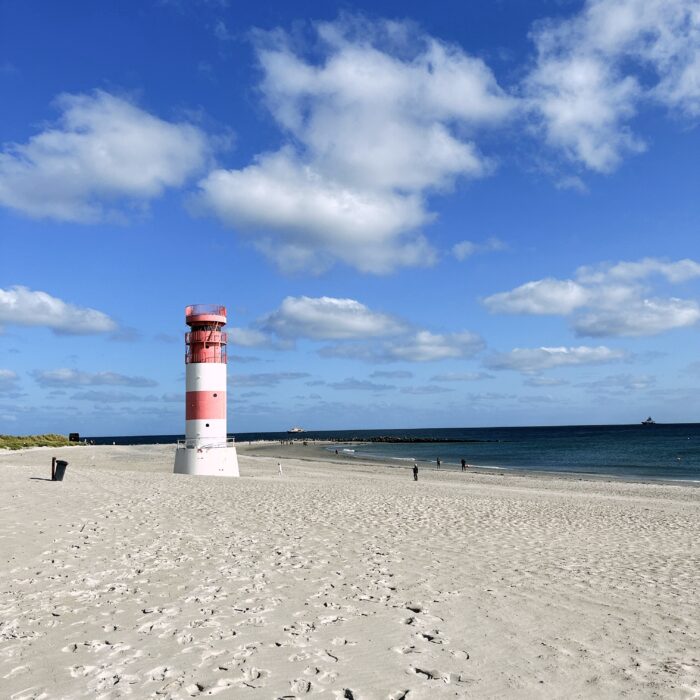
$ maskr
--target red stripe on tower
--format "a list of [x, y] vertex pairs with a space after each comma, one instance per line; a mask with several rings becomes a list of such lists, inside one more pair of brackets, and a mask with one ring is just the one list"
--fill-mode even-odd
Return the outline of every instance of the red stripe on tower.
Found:
[[219, 420], [226, 420], [226, 392], [194, 391], [188, 391], [186, 394], [186, 420], [208, 419]]

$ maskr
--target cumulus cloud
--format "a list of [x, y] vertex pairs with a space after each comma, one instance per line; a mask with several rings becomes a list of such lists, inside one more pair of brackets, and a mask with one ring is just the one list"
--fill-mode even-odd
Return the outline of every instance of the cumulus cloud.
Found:
[[72, 400], [89, 401], [99, 404], [106, 405], [117, 403], [142, 402], [157, 402], [161, 400], [156, 395], [143, 396], [121, 392], [100, 391], [90, 390], [91, 391], [76, 392], [71, 397]]
[[487, 359], [486, 363], [489, 368], [496, 370], [513, 370], [525, 373], [533, 373], [558, 367], [609, 363], [625, 359], [626, 352], [602, 346], [594, 347], [580, 346], [578, 347], [558, 347], [516, 348], [509, 352], [497, 353]]
[[618, 375], [610, 375], [593, 381], [580, 383], [576, 385], [595, 392], [614, 393], [626, 393], [640, 391], [649, 389], [654, 386], [656, 381], [655, 376], [647, 375], [616, 374]]
[[179, 187], [191, 175], [205, 165], [209, 149], [204, 134], [191, 124], [167, 122], [152, 115], [124, 99], [99, 90], [91, 94], [63, 94], [55, 102], [62, 113], [57, 123], [22, 144], [10, 144], [0, 155], [0, 203], [35, 218], [50, 218], [61, 221], [92, 223], [114, 215], [113, 204], [117, 202], [143, 203], [160, 195], [167, 187]]
[[228, 355], [228, 363], [234, 363], [243, 364], [256, 363], [261, 361], [259, 357], [253, 356], [233, 355], [229, 353]]
[[596, 266], [582, 266], [577, 271], [577, 278], [587, 284], [631, 283], [655, 275], [663, 276], [669, 283], [680, 283], [700, 276], [700, 263], [689, 259], [684, 259], [673, 262], [652, 258], [645, 258], [638, 261], [624, 261], [614, 264], [603, 264]]
[[383, 370], [381, 371], [375, 371], [371, 373], [370, 377], [375, 378], [400, 379], [408, 379], [413, 377], [413, 373], [409, 371], [403, 370]]
[[486, 404], [514, 400], [519, 397], [513, 394], [506, 394], [498, 392], [482, 392], [480, 393], [470, 393], [465, 397], [465, 401], [469, 404]]
[[347, 340], [396, 335], [407, 330], [408, 326], [405, 322], [390, 315], [372, 310], [356, 300], [345, 298], [300, 296], [285, 298], [277, 309], [261, 317], [248, 328], [231, 328], [228, 332], [229, 341], [233, 344], [244, 347], [287, 349], [294, 347], [297, 340]]
[[406, 324], [388, 315], [372, 311], [361, 303], [353, 299], [325, 297], [313, 298], [303, 296], [285, 298], [279, 308], [264, 319], [262, 323], [267, 330], [285, 338], [336, 339], [350, 339], [394, 335], [404, 330]]
[[371, 391], [373, 392], [390, 390], [394, 388], [392, 385], [380, 384], [366, 380], [360, 380], [353, 378], [347, 378], [340, 382], [330, 383], [329, 386], [334, 389], [339, 390], [350, 390]]
[[0, 288], [0, 326], [4, 324], [47, 327], [60, 334], [89, 334], [115, 331], [118, 325], [107, 314], [88, 307], [79, 307], [52, 296], [45, 292], [31, 290], [23, 286], [16, 286], [6, 289]]
[[536, 65], [525, 81], [525, 93], [541, 119], [547, 140], [553, 146], [559, 148], [570, 158], [597, 172], [611, 172], [626, 154], [643, 151], [645, 144], [631, 130], [629, 124], [641, 100], [653, 100], [677, 112], [693, 117], [700, 115], [700, 15], [695, 4], [686, 0], [589, 0], [575, 17], [540, 22], [531, 34], [537, 49]]
[[341, 357], [364, 360], [370, 362], [394, 362], [398, 361], [425, 362], [456, 358], [472, 357], [484, 348], [485, 344], [481, 337], [471, 332], [436, 334], [429, 331], [418, 331], [411, 334], [376, 343], [361, 343], [339, 344], [322, 348], [318, 353], [324, 357]]
[[432, 376], [429, 381], [446, 382], [464, 382], [479, 381], [493, 378], [493, 376], [485, 372], [452, 372], [448, 373], [444, 373]]
[[305, 378], [311, 376], [308, 372], [278, 372], [276, 373], [260, 373], [244, 375], [229, 375], [229, 382], [235, 387], [266, 386], [275, 386], [284, 381], [288, 381]]
[[436, 385], [423, 385], [419, 386], [403, 387], [401, 393], [416, 395], [426, 395], [443, 393], [453, 391], [453, 389], [447, 387]]
[[66, 368], [60, 368], [53, 370], [37, 370], [32, 373], [36, 381], [43, 387], [88, 386], [113, 385], [135, 387], [150, 387], [157, 386], [158, 382], [144, 377], [124, 375], [112, 372], [102, 372], [92, 373]]
[[584, 305], [588, 299], [588, 292], [583, 286], [571, 280], [559, 280], [549, 278], [524, 284], [509, 292], [498, 293], [484, 299], [484, 304], [491, 312], [502, 313], [547, 314], [561, 314], [565, 315]]
[[466, 240], [459, 242], [452, 247], [452, 254], [457, 260], [462, 261], [475, 254], [488, 252], [501, 251], [507, 248], [506, 244], [501, 240], [492, 237], [482, 243], [478, 243]]
[[264, 392], [254, 391], [249, 391], [238, 394], [237, 399], [244, 399], [248, 400], [248, 399], [260, 397], [265, 395]]
[[228, 329], [227, 334], [228, 341], [233, 344], [242, 347], [269, 347], [275, 344], [274, 340], [267, 334], [259, 330], [251, 328], [243, 328], [233, 327]]
[[700, 321], [700, 305], [694, 301], [672, 298], [668, 299], [643, 299], [632, 305], [610, 309], [603, 309], [590, 312], [575, 319], [574, 328], [578, 335], [592, 337], [615, 336], [640, 336], [655, 335], [672, 329], [694, 325]]
[[254, 231], [254, 244], [283, 268], [323, 269], [338, 259], [365, 272], [383, 273], [399, 267], [432, 263], [436, 255], [418, 230], [433, 218], [426, 205], [426, 194], [450, 187], [457, 177], [481, 177], [490, 170], [490, 163], [478, 150], [470, 135], [509, 116], [515, 103], [501, 90], [489, 68], [479, 59], [467, 55], [460, 49], [422, 34], [408, 23], [363, 20], [346, 16], [335, 22], [314, 24], [312, 42], [316, 60], [293, 47], [293, 40], [282, 31], [257, 34], [257, 52], [263, 75], [260, 91], [269, 110], [288, 140], [277, 152], [259, 154], [249, 166], [235, 170], [216, 169], [200, 182], [199, 204], [242, 232]]
[[676, 328], [691, 326], [700, 321], [700, 306], [696, 301], [680, 299], [675, 297], [661, 298], [649, 296], [652, 283], [660, 278], [670, 284], [678, 284], [700, 276], [700, 263], [687, 259], [672, 262], [651, 258], [646, 258], [639, 261], [625, 261], [614, 264], [581, 267], [577, 271], [575, 280], [560, 280], [549, 278], [526, 283], [508, 292], [497, 293], [484, 299], [483, 303], [491, 312], [538, 315], [545, 314], [571, 316], [573, 329], [580, 336], [596, 337], [609, 336], [644, 336], [653, 335]]
[[392, 343], [385, 348], [388, 355], [393, 358], [419, 362], [472, 356], [484, 348], [484, 343], [480, 336], [473, 333], [467, 332], [444, 334], [437, 334], [427, 331], [419, 331], [410, 337]]
[[222, 221], [244, 232], [255, 230], [255, 245], [285, 271], [308, 269], [318, 272], [325, 270], [336, 259], [341, 259], [365, 272], [384, 273], [398, 266], [416, 265], [434, 260], [435, 254], [421, 235], [405, 236], [404, 232], [419, 227], [430, 219], [418, 196], [358, 189], [329, 179], [314, 166], [301, 163], [287, 148], [280, 152], [259, 157], [255, 164], [238, 171], [215, 170], [199, 183], [202, 193], [199, 201], [217, 214]]
[[540, 376], [531, 376], [524, 381], [522, 384], [533, 387], [549, 387], [567, 385], [569, 382], [563, 379]]

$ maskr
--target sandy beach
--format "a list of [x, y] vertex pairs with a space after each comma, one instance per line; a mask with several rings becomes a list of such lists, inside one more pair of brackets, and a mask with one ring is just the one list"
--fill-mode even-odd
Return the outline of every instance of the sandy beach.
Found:
[[[174, 446], [40, 448], [0, 454], [3, 500], [0, 517], [0, 695], [14, 700], [48, 698], [290, 698], [317, 697], [345, 699], [503, 698], [700, 698], [700, 490], [689, 486], [421, 469], [417, 484], [409, 471], [321, 453], [320, 449], [271, 445], [239, 445], [241, 479], [172, 475]], [[64, 482], [48, 481], [53, 455], [70, 461]]]

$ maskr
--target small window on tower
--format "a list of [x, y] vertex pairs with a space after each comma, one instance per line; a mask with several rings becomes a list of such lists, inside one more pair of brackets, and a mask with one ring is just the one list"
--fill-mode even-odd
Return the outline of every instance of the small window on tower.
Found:
[[204, 424], [207, 426], [205, 427], [210, 427], [210, 424], [208, 423]]
[[217, 397], [218, 395], [219, 394], [215, 393], [214, 392], [213, 397]]

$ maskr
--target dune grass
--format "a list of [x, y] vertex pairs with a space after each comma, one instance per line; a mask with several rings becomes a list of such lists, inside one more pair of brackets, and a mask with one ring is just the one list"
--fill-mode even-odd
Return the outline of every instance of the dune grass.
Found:
[[6, 449], [15, 450], [30, 447], [46, 446], [57, 447], [74, 445], [78, 444], [69, 442], [68, 437], [63, 435], [53, 434], [43, 434], [39, 435], [18, 436], [6, 435], [0, 435], [0, 449]]

